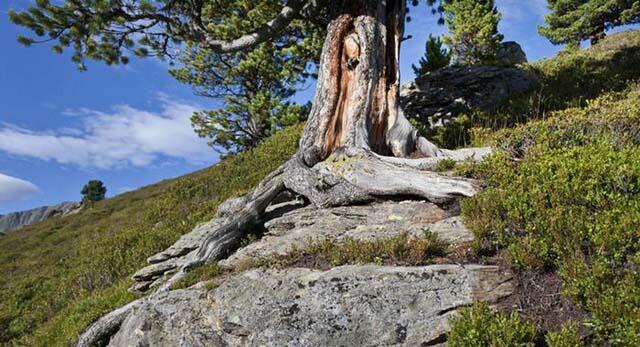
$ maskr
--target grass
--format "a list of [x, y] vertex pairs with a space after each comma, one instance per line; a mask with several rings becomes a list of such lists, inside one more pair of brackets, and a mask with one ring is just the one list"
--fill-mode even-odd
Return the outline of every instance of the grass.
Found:
[[[434, 258], [446, 256], [449, 247], [447, 243], [439, 239], [436, 234], [426, 231], [422, 237], [410, 236], [404, 233], [397, 236], [368, 240], [348, 238], [340, 242], [335, 242], [329, 239], [315, 240], [309, 240], [301, 247], [292, 249], [284, 255], [277, 255], [252, 258], [239, 263], [236, 267], [228, 272], [239, 272], [261, 267], [281, 269], [291, 267], [326, 268], [335, 266], [348, 265], [376, 264], [381, 265], [386, 264], [416, 266], [431, 264]], [[200, 282], [205, 282], [215, 285], [217, 277], [226, 273], [215, 263], [202, 265], [194, 269], [185, 277], [173, 286], [174, 289], [187, 288]]]
[[145, 264], [146, 258], [166, 248], [199, 223], [209, 220], [214, 216], [217, 206], [227, 198], [244, 194], [254, 186], [267, 174], [289, 158], [296, 151], [301, 125], [278, 133], [254, 150], [227, 158], [213, 167], [179, 178], [165, 181], [97, 203], [93, 208], [83, 210], [79, 214], [26, 227], [17, 232], [4, 235], [0, 241], [0, 272], [5, 280], [0, 283], [0, 345], [65, 346], [72, 344], [87, 325], [104, 314], [136, 298], [126, 290], [131, 283], [129, 276]]

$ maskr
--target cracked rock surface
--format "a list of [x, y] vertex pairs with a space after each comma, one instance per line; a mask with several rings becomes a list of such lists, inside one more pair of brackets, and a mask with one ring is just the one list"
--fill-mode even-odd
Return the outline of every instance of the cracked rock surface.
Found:
[[110, 342], [110, 346], [432, 346], [444, 343], [450, 317], [457, 309], [479, 301], [496, 302], [512, 292], [512, 277], [495, 266], [469, 265], [437, 265], [418, 267], [367, 266], [344, 266], [325, 271], [295, 268], [279, 270], [256, 269], [231, 276], [215, 289], [208, 290], [203, 287], [171, 291], [152, 296], [130, 314]]

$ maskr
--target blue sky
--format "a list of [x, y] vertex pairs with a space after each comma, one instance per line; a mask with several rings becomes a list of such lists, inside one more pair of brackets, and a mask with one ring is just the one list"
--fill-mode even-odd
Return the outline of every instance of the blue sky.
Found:
[[[150, 59], [134, 60], [127, 67], [108, 67], [99, 63], [90, 62], [88, 72], [79, 72], [66, 55], [54, 55], [48, 45], [36, 45], [25, 49], [14, 38], [25, 31], [9, 23], [6, 14], [8, 10], [25, 8], [31, 0], [9, 0], [0, 5], [0, 169], [0, 214], [68, 200], [78, 200], [81, 186], [91, 179], [99, 179], [105, 182], [111, 196], [167, 178], [174, 177], [215, 164], [219, 156], [192, 132], [189, 119], [193, 110], [219, 107], [218, 101], [195, 96], [189, 86], [180, 84], [168, 76], [166, 63]], [[503, 15], [500, 29], [507, 40], [514, 40], [522, 44], [531, 61], [554, 55], [559, 49], [537, 34], [536, 26], [542, 23], [546, 8], [545, 0], [496, 0]], [[436, 18], [424, 7], [412, 8], [412, 21], [407, 24], [407, 33], [415, 38], [404, 42], [401, 69], [405, 82], [414, 76], [410, 67], [424, 53], [424, 41], [428, 33], [442, 34], [447, 28], [436, 25]], [[305, 102], [314, 93], [312, 86], [295, 98]]]

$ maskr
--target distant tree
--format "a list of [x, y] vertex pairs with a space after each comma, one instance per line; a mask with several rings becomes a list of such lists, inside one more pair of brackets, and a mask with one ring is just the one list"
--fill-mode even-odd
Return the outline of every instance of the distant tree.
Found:
[[82, 202], [95, 202], [99, 201], [104, 200], [107, 190], [102, 181], [98, 180], [90, 180], [82, 189], [81, 193], [83, 197]]
[[500, 43], [504, 37], [498, 31], [498, 26], [501, 16], [496, 7], [494, 0], [451, 0], [443, 3], [444, 15], [445, 22], [449, 29], [450, 35], [445, 36], [443, 41], [451, 48], [455, 65], [469, 65], [489, 63], [493, 61]]
[[412, 68], [417, 78], [418, 77], [446, 66], [448, 66], [451, 60], [451, 51], [443, 47], [441, 39], [430, 34], [426, 42], [425, 49], [426, 51], [424, 56], [419, 60], [419, 67], [412, 63]]
[[589, 39], [592, 45], [605, 37], [606, 30], [622, 25], [640, 23], [640, 1], [636, 0], [548, 0], [548, 7], [552, 12], [545, 17], [547, 25], [538, 27], [540, 34], [548, 38], [553, 44], [566, 44], [572, 47], [579, 47], [581, 41]]

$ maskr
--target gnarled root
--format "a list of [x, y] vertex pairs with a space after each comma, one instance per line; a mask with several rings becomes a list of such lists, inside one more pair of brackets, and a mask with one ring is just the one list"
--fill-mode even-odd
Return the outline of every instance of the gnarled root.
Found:
[[[478, 184], [472, 180], [442, 176], [432, 172], [416, 170], [417, 167], [434, 165], [439, 160], [450, 158], [463, 161], [466, 157], [451, 150], [452, 155], [429, 159], [429, 165], [424, 164], [426, 159], [402, 159], [396, 162], [378, 156], [369, 151], [350, 149], [339, 149], [328, 160], [309, 168], [298, 155], [282, 166], [267, 178], [246, 198], [244, 207], [233, 215], [226, 224], [207, 237], [198, 250], [196, 263], [219, 260], [238, 246], [249, 230], [259, 224], [268, 205], [282, 192], [288, 190], [305, 197], [317, 207], [326, 207], [356, 204], [383, 198], [392, 198], [396, 196], [425, 199], [435, 203], [447, 203], [464, 196], [473, 196], [478, 190]], [[474, 153], [466, 150], [462, 153], [470, 155]], [[418, 163], [412, 166], [412, 160]], [[476, 155], [476, 160], [483, 157]]]

